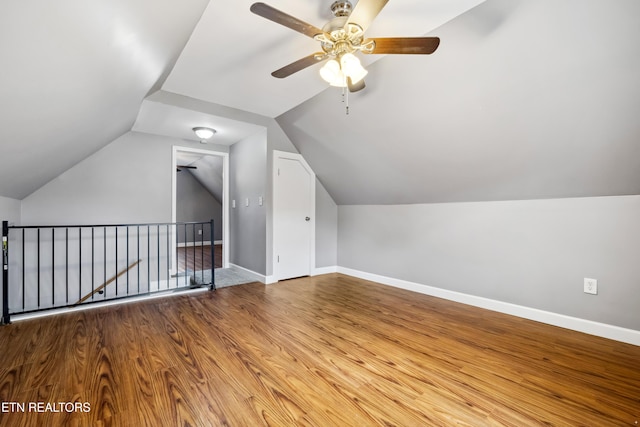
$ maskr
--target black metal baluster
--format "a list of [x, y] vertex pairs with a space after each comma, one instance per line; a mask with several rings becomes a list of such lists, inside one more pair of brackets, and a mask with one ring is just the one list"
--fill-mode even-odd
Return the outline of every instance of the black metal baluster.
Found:
[[[204, 223], [202, 223], [201, 225], [200, 223], [201, 235], [201, 264], [202, 262], [201, 271], [201, 281], [204, 285], [204, 233]], [[213, 241], [212, 240], [211, 245], [213, 245]]]
[[129, 295], [129, 267], [128, 269], [129, 263], [129, 226], [127, 226], [126, 229], [126, 240], [127, 238], [126, 247], [126, 259], [127, 257], [126, 266], [127, 270], [126, 271], [126, 282], [127, 295]]
[[146, 277], [147, 285], [147, 293], [151, 291], [151, 264], [152, 262], [150, 252], [150, 229], [149, 225], [147, 225], [146, 230], [146, 253], [147, 275], [147, 279]]
[[211, 250], [211, 283], [210, 287], [211, 291], [216, 289], [215, 284], [215, 258], [214, 231], [214, 221], [213, 218], [210, 222], [210, 228]]
[[167, 246], [166, 257], [167, 263], [166, 261], [167, 269], [166, 268], [167, 275], [167, 286], [169, 289], [170, 279], [170, 241], [169, 237], [170, 235], [170, 231], [169, 224], [167, 224], [166, 227], [166, 232]]
[[40, 294], [41, 296], [40, 287], [40, 230], [38, 227], [37, 232], [37, 300], [38, 308], [40, 308]]
[[196, 239], [196, 229], [195, 222], [192, 226], [193, 246], [192, 245], [193, 264], [193, 268], [194, 280], [196, 280], [196, 245], [195, 247]]
[[3, 279], [2, 284], [2, 318], [1, 320], [2, 324], [9, 324], [10, 322], [8, 295], [9, 289], [8, 285], [9, 269], [9, 262], [8, 258], [9, 256], [9, 228], [8, 221], [2, 221], [2, 275]]
[[188, 246], [187, 225], [185, 222], [184, 227], [184, 238], [185, 236], [184, 245], [184, 266], [185, 264], [184, 273], [184, 282], [186, 287], [187, 285], [187, 280], [188, 260]]
[[25, 230], [23, 227], [22, 232], [22, 310], [25, 310], [26, 300], [25, 291], [25, 277], [26, 273], [25, 262]]
[[159, 224], [155, 227], [157, 227], [156, 233], [157, 249], [157, 274], [158, 286], [158, 290], [160, 290], [160, 226]]
[[[103, 273], [104, 279], [103, 284], [107, 282], [107, 263], [106, 265], [107, 253], [106, 232], [106, 227], [103, 227]], [[104, 296], [103, 299], [107, 299], [107, 295], [106, 288], [102, 288], [104, 289], [102, 291]]]
[[137, 258], [138, 262], [137, 269], [137, 292], [139, 295], [140, 291], [140, 267], [139, 263], [140, 259], [140, 227], [138, 224], [137, 229]]
[[91, 287], [92, 291], [91, 296], [92, 301], [94, 300], [95, 290], [95, 228], [91, 226]]
[[55, 304], [55, 228], [52, 228], [52, 306], [56, 305]]
[[69, 302], [68, 295], [69, 297], [69, 266], [68, 262], [69, 258], [68, 237], [68, 228], [65, 228], [65, 284], [66, 300], [66, 304], [70, 303]]
[[79, 250], [79, 273], [78, 278], [79, 282], [78, 284], [79, 294], [78, 299], [82, 299], [81, 277], [82, 279], [82, 266], [81, 262], [82, 256], [82, 241], [81, 232], [82, 228], [80, 227], [78, 228]]
[[118, 294], [118, 228], [116, 225], [115, 230], [115, 281], [115, 295], [117, 298]]

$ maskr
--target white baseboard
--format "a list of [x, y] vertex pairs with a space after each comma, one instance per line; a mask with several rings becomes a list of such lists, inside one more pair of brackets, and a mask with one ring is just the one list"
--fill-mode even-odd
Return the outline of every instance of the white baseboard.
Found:
[[17, 314], [11, 315], [11, 322], [34, 319], [55, 315], [95, 309], [100, 308], [146, 301], [154, 299], [174, 296], [185, 295], [209, 291], [209, 286], [191, 289], [179, 288], [181, 289], [171, 289], [164, 291], [139, 296], [135, 296], [128, 298], [123, 298], [101, 302], [90, 303], [72, 307], [55, 308], [42, 311], [24, 314]]
[[215, 240], [214, 243], [214, 245], [221, 245], [223, 244], [223, 240]]
[[338, 266], [326, 266], [328, 267], [324, 267], [314, 268], [311, 274], [311, 276], [315, 276], [325, 274], [335, 273], [338, 272]]
[[264, 284], [273, 284], [278, 282], [278, 281], [275, 276], [276, 275], [269, 275], [271, 276], [266, 276]]
[[260, 274], [246, 268], [237, 265], [232, 263], [229, 263], [229, 268], [235, 269], [251, 276], [256, 280], [266, 284], [267, 283], [267, 276]]
[[338, 267], [337, 272], [347, 275], [395, 287], [486, 309], [536, 321], [605, 338], [640, 346], [640, 331], [620, 327], [564, 315], [504, 302], [457, 292], [370, 273], [343, 267]]

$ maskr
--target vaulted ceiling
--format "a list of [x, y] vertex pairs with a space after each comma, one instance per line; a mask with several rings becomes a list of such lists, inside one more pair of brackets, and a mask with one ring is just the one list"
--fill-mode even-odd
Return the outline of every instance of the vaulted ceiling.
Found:
[[[272, 78], [270, 72], [319, 49], [313, 40], [248, 12], [252, 1], [184, 0], [158, 3], [150, 0], [97, 0], [90, 2], [27, 0], [0, 4], [0, 54], [4, 61], [0, 73], [0, 196], [21, 199], [130, 129], [187, 139], [191, 122], [230, 125], [227, 144], [256, 130], [253, 124], [236, 123], [203, 111], [184, 111], [144, 99], [159, 89], [199, 100], [276, 119], [338, 203], [410, 203], [640, 194], [640, 47], [640, 4], [635, 0], [391, 0], [367, 32], [368, 36], [404, 36], [437, 35], [443, 40], [437, 52], [429, 56], [369, 56], [362, 61], [369, 70], [366, 89], [349, 97], [350, 114], [346, 116], [339, 89], [325, 87], [314, 66], [285, 79]], [[319, 27], [330, 18], [329, 1], [272, 0], [271, 5]]]
[[338, 204], [389, 204], [555, 198], [640, 194], [640, 24], [640, 2], [633, 0], [490, 0], [434, 31], [442, 40], [439, 50], [430, 57], [387, 57], [370, 67], [366, 89], [350, 97], [350, 113], [347, 117], [337, 90], [327, 90], [277, 118], [279, 123], [311, 165]]

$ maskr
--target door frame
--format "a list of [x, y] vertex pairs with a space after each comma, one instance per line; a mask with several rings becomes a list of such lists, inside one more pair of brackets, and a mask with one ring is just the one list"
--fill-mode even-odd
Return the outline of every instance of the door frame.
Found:
[[[222, 225], [222, 242], [223, 247], [222, 254], [222, 268], [229, 268], [229, 244], [230, 240], [229, 211], [229, 153], [219, 151], [202, 149], [180, 146], [173, 146], [172, 153], [172, 200], [171, 204], [172, 208], [171, 219], [172, 223], [176, 223], [177, 209], [177, 152], [183, 152], [222, 157], [223, 165], [223, 176]], [[172, 274], [177, 273], [177, 245], [175, 231], [171, 236], [172, 246]], [[215, 243], [211, 242], [212, 246]]]
[[316, 225], [316, 211], [315, 207], [316, 193], [316, 175], [301, 154], [281, 151], [277, 150], [273, 150], [272, 165], [273, 200], [272, 207], [272, 228], [273, 232], [272, 247], [272, 270], [275, 281], [281, 280], [280, 273], [278, 267], [278, 230], [276, 224], [276, 220], [278, 216], [278, 190], [278, 170], [277, 163], [279, 159], [292, 160], [297, 160], [310, 175], [310, 192], [311, 190], [309, 212], [311, 212], [309, 260], [309, 277], [313, 274], [315, 267]]

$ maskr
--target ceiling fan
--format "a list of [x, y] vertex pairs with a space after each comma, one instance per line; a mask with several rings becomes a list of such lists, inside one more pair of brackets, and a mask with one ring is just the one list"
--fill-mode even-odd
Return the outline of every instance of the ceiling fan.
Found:
[[436, 50], [440, 42], [439, 37], [364, 38], [364, 33], [389, 0], [359, 0], [353, 10], [350, 0], [334, 1], [330, 8], [335, 17], [321, 29], [278, 10], [262, 2], [254, 3], [250, 8], [251, 12], [301, 33], [320, 42], [322, 52], [316, 52], [283, 67], [271, 73], [274, 77], [284, 78], [317, 63], [328, 60], [320, 71], [321, 77], [331, 85], [346, 88], [351, 92], [357, 92], [365, 87], [364, 78], [367, 72], [354, 54], [359, 51], [365, 54], [431, 54]]
[[197, 169], [197, 166], [187, 165], [177, 165], [177, 172], [181, 172], [183, 168], [184, 169]]

